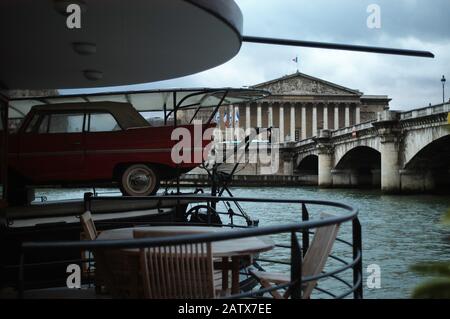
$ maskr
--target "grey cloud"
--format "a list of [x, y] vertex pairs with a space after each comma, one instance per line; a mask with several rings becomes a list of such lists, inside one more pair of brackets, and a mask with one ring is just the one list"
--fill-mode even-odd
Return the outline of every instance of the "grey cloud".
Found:
[[[295, 72], [296, 66], [291, 60], [298, 54], [301, 71], [351, 88], [358, 89], [368, 94], [385, 94], [393, 98], [391, 106], [396, 109], [408, 109], [442, 102], [442, 90], [440, 79], [443, 73], [449, 80], [447, 87], [447, 100], [450, 95], [450, 22], [448, 15], [450, 8], [450, 1], [446, 0], [305, 0], [236, 0], [243, 10], [245, 34], [254, 35], [305, 39], [312, 40], [370, 44], [375, 45], [430, 50], [437, 54], [435, 60], [312, 49], [244, 44], [240, 53], [233, 59], [227, 63], [214, 69], [187, 77], [169, 81], [118, 88], [135, 90], [140, 89], [182, 87], [214, 87], [227, 86], [238, 87], [255, 84]], [[366, 7], [373, 3], [380, 4], [382, 11], [382, 30], [369, 30], [366, 25], [367, 14]]]
[[[439, 38], [450, 38], [448, 12], [450, 12], [450, 0], [436, 0], [432, 1], [420, 0], [326, 0], [281, 0], [273, 1], [237, 0], [243, 9], [245, 31], [249, 34], [261, 34], [275, 36], [281, 36], [300, 37], [308, 39], [321, 38], [328, 38], [338, 41], [357, 41], [361, 42], [378, 41], [381, 35], [388, 35], [398, 37], [406, 37], [413, 36], [428, 41]], [[367, 8], [369, 4], [377, 4], [381, 7], [382, 26], [381, 30], [368, 29], [366, 23], [368, 15]]]

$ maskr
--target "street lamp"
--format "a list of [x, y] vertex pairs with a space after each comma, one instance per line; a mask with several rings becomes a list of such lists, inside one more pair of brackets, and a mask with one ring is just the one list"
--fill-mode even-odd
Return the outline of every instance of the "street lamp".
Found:
[[443, 89], [443, 104], [445, 104], [445, 87], [446, 79], [444, 75], [443, 75], [441, 80]]

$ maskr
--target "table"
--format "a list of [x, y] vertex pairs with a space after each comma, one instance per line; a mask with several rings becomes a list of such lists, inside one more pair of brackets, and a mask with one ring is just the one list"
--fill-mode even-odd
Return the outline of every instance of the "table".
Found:
[[[228, 287], [228, 270], [232, 271], [232, 278], [231, 293], [236, 294], [240, 292], [239, 282], [240, 262], [244, 259], [260, 253], [268, 251], [273, 249], [275, 245], [271, 238], [265, 237], [252, 237], [229, 240], [212, 243], [212, 252], [213, 258], [221, 258], [222, 262], [221, 266], [222, 270], [222, 289], [226, 290]], [[97, 240], [109, 240], [132, 239], [135, 230], [145, 231], [148, 235], [148, 237], [152, 237], [152, 232], [156, 237], [167, 234], [172, 236], [192, 234], [211, 234], [217, 232], [232, 232], [240, 229], [223, 228], [202, 226], [155, 226], [153, 227], [126, 228], [103, 231], [99, 236]], [[139, 249], [123, 249], [128, 253], [139, 253]], [[228, 262], [231, 257], [231, 266]]]

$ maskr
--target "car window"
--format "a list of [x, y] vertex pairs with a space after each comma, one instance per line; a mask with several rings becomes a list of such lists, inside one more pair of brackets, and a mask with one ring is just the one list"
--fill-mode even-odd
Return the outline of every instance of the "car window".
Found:
[[29, 122], [25, 132], [28, 133], [33, 132], [35, 128], [37, 122], [39, 118], [39, 114], [35, 114], [30, 122]]
[[94, 114], [90, 114], [90, 124], [89, 131], [92, 132], [106, 132], [117, 131], [121, 130], [121, 129], [114, 117], [109, 113], [92, 113]]
[[48, 133], [78, 133], [82, 132], [83, 126], [84, 114], [50, 114]]
[[50, 116], [48, 115], [44, 115], [42, 119], [40, 124], [38, 128], [38, 133], [42, 134], [44, 133], [48, 133], [48, 125]]

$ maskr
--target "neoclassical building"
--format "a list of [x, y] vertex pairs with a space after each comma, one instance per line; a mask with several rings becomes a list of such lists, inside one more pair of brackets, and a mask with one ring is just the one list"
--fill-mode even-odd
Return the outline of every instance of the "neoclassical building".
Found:
[[377, 113], [389, 108], [390, 99], [384, 95], [365, 95], [359, 91], [345, 87], [298, 72], [297, 73], [252, 86], [251, 88], [270, 91], [272, 95], [267, 98], [253, 103], [223, 107], [220, 111], [219, 126], [222, 130], [226, 127], [238, 127], [246, 129], [251, 127], [270, 128], [280, 128], [280, 142], [293, 142], [316, 136], [321, 129], [327, 129], [334, 130], [376, 119]]

